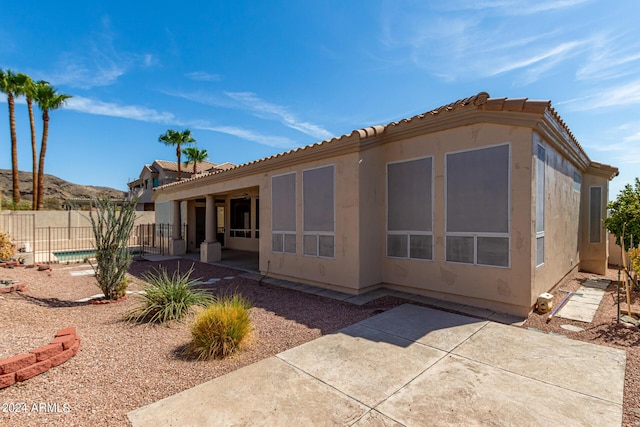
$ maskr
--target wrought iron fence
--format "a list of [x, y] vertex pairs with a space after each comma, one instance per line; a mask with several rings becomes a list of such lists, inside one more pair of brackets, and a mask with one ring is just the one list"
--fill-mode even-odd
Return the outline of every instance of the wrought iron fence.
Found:
[[[70, 263], [86, 261], [95, 257], [95, 240], [92, 227], [88, 226], [80, 227], [35, 227], [32, 215], [14, 216], [8, 220], [4, 217], [1, 226], [1, 231], [9, 233], [11, 241], [15, 243], [18, 257], [24, 257], [27, 263]], [[172, 224], [140, 224], [135, 225], [129, 237], [128, 247], [133, 256], [156, 255], [168, 255], [171, 242], [172, 230]], [[182, 237], [187, 235], [187, 225], [183, 224]]]

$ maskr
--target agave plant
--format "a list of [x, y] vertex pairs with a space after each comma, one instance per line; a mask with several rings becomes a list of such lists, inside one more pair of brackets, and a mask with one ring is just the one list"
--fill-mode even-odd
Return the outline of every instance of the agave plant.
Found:
[[174, 320], [181, 320], [195, 306], [206, 306], [215, 299], [206, 290], [197, 288], [200, 279], [192, 279], [193, 265], [188, 271], [181, 274], [178, 269], [170, 275], [165, 267], [161, 267], [146, 274], [142, 277], [149, 284], [145, 288], [144, 293], [140, 295], [141, 299], [141, 304], [126, 315], [127, 320], [139, 323], [145, 322], [152, 323], [164, 323]]

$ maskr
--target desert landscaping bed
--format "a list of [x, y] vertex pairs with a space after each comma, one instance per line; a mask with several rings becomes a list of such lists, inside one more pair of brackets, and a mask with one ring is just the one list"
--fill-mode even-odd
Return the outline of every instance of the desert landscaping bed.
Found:
[[[170, 272], [179, 267], [182, 272], [194, 265], [193, 277], [221, 279], [207, 286], [214, 292], [228, 293], [239, 292], [254, 303], [250, 313], [254, 329], [250, 345], [236, 356], [222, 361], [199, 362], [185, 358], [180, 352], [190, 340], [188, 321], [164, 326], [133, 325], [122, 320], [123, 315], [135, 305], [136, 297], [131, 295], [119, 303], [95, 305], [75, 301], [99, 293], [94, 277], [87, 275], [70, 275], [91, 269], [87, 264], [54, 266], [51, 272], [28, 268], [0, 269], [0, 276], [29, 284], [27, 292], [6, 294], [0, 300], [0, 319], [4, 328], [0, 349], [0, 360], [48, 343], [55, 331], [70, 326], [75, 327], [82, 341], [79, 351], [72, 359], [24, 382], [0, 390], [0, 425], [43, 426], [103, 426], [128, 425], [125, 413], [239, 368], [357, 322], [375, 314], [406, 302], [398, 298], [385, 297], [361, 307], [317, 296], [277, 287], [240, 277], [241, 271], [184, 260], [159, 263], [134, 262], [129, 270], [130, 290], [142, 290], [141, 274], [162, 264]], [[615, 285], [608, 288], [593, 323], [589, 324], [557, 318], [546, 324], [546, 315], [531, 314], [522, 327], [566, 335], [571, 338], [624, 349], [627, 353], [623, 425], [633, 427], [640, 418], [637, 412], [640, 407], [640, 357], [638, 329], [616, 325]], [[559, 285], [556, 289], [576, 290], [590, 275], [581, 273]], [[565, 323], [585, 328], [584, 332], [573, 332], [560, 328]], [[563, 294], [556, 290], [554, 304], [558, 304]], [[608, 277], [615, 280], [617, 273], [611, 269]]]

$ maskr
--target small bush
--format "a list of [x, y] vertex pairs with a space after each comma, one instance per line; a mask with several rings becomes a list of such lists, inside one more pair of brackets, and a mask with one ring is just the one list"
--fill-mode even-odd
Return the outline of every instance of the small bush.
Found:
[[139, 323], [145, 322], [152, 323], [164, 323], [174, 320], [180, 320], [188, 313], [193, 306], [206, 306], [215, 299], [204, 290], [195, 287], [196, 279], [190, 279], [193, 271], [193, 265], [186, 273], [182, 274], [177, 270], [170, 276], [165, 268], [156, 269], [152, 272], [144, 275], [143, 279], [150, 283], [145, 289], [145, 293], [140, 295], [143, 303], [125, 316], [127, 320]]
[[15, 246], [11, 242], [9, 235], [0, 231], [0, 260], [10, 260], [15, 253]]
[[635, 248], [628, 251], [628, 255], [629, 255], [631, 262], [631, 266], [630, 264], [631, 269], [637, 273], [639, 276], [640, 274], [640, 246], [639, 248]]
[[192, 340], [189, 350], [191, 354], [201, 360], [206, 360], [212, 358], [220, 359], [229, 356], [242, 347], [246, 341], [252, 329], [249, 314], [250, 303], [240, 295], [220, 297], [203, 311], [198, 314], [191, 328]]

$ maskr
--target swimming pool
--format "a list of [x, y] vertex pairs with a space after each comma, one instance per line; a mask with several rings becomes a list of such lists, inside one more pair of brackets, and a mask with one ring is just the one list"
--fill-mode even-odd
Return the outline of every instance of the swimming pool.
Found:
[[[86, 259], [95, 259], [95, 249], [88, 249], [86, 250], [79, 250], [63, 251], [53, 252], [54, 258], [59, 262], [63, 262], [83, 261]], [[138, 249], [130, 249], [131, 256], [143, 255], [145, 252]]]

